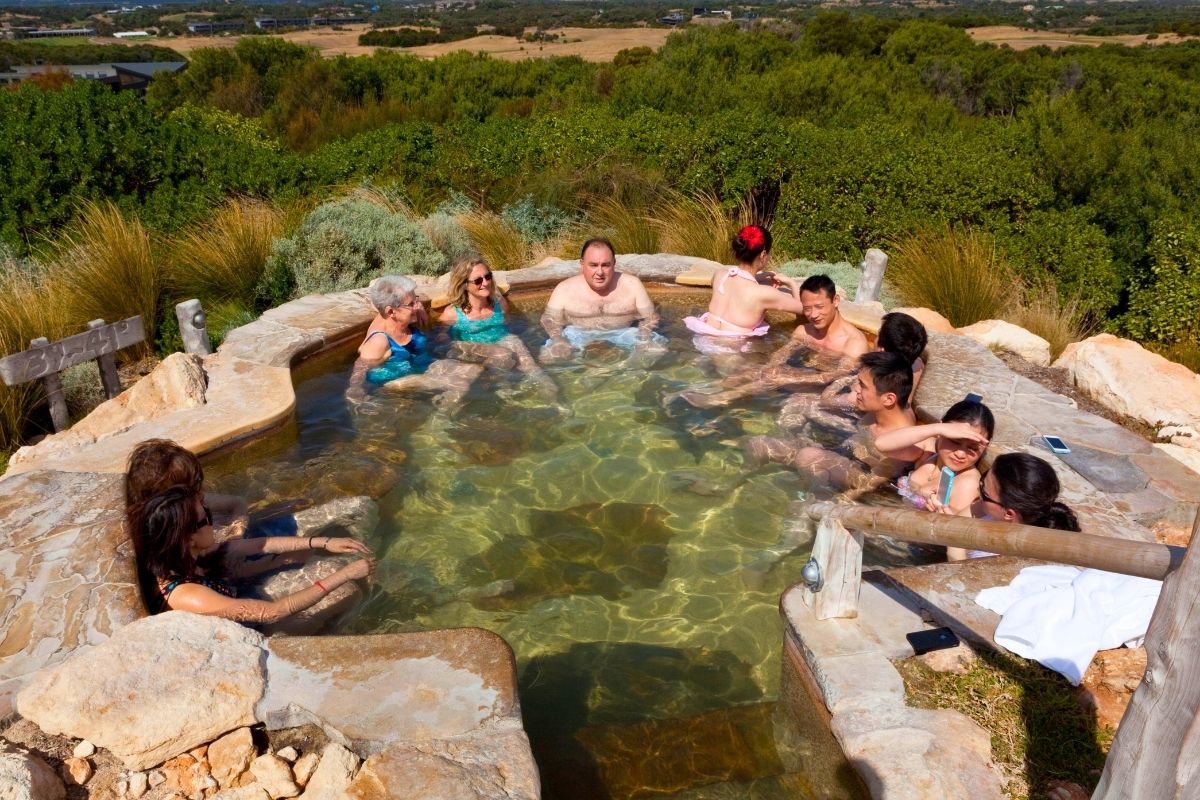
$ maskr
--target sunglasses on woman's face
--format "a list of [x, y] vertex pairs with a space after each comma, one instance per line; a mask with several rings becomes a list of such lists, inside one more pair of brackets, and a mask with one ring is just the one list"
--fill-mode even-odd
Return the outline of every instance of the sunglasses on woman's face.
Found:
[[486, 282], [491, 282], [493, 279], [493, 275], [490, 271], [483, 275], [470, 280], [476, 287], [481, 286]]
[[193, 533], [198, 532], [204, 528], [213, 524], [213, 517], [211, 511], [207, 505], [203, 506], [204, 513], [204, 517], [196, 521], [193, 529]]

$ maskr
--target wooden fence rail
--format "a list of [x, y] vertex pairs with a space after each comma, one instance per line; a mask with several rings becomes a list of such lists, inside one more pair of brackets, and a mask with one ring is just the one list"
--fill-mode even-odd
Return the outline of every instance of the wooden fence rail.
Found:
[[51, 343], [44, 337], [33, 339], [29, 350], [0, 358], [0, 377], [6, 385], [13, 386], [41, 378], [44, 382], [52, 419], [56, 432], [69, 428], [70, 422], [59, 373], [67, 368], [91, 360], [98, 361], [101, 380], [106, 396], [110, 399], [121, 393], [121, 385], [113, 354], [118, 350], [145, 341], [145, 335], [142, 317], [136, 316], [110, 324], [101, 319], [89, 322], [87, 331]]

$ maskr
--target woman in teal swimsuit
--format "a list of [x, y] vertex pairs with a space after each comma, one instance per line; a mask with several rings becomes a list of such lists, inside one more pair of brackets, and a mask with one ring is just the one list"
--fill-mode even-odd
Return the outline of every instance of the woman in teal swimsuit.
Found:
[[517, 368], [527, 377], [539, 385], [541, 393], [549, 399], [557, 397], [557, 387], [535, 361], [522, 341], [508, 330], [505, 317], [509, 310], [508, 300], [497, 290], [492, 270], [481, 256], [474, 254], [459, 260], [451, 270], [448, 291], [450, 301], [438, 320], [447, 327], [454, 342], [450, 355], [460, 360], [474, 362], [501, 369]]

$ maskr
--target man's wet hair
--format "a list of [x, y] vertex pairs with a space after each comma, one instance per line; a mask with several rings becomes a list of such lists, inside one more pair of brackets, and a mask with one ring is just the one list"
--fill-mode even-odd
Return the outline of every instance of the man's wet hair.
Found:
[[596, 245], [600, 245], [609, 249], [615, 262], [616, 257], [615, 248], [607, 238], [598, 237], [587, 240], [583, 245], [580, 251], [580, 260], [582, 261], [588, 249]]
[[869, 371], [878, 394], [893, 393], [897, 399], [897, 406], [902, 410], [907, 408], [912, 389], [913, 375], [911, 364], [900, 354], [884, 351], [876, 351], [863, 354], [859, 360], [860, 367]]
[[800, 285], [800, 292], [823, 293], [831, 300], [835, 297], [836, 287], [832, 279], [825, 275], [818, 274], [810, 276]]
[[901, 355], [912, 365], [926, 348], [928, 337], [925, 327], [917, 320], [910, 315], [900, 312], [892, 312], [883, 316], [877, 339], [879, 347], [884, 351]]

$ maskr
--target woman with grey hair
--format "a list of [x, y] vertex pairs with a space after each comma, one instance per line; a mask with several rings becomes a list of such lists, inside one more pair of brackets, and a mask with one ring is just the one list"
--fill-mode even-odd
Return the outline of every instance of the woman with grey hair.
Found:
[[358, 351], [361, 362], [367, 367], [366, 378], [373, 383], [380, 384], [424, 370], [432, 360], [428, 352], [426, 337], [416, 325], [425, 319], [424, 308], [416, 295], [416, 283], [410, 278], [398, 275], [385, 275], [370, 285], [369, 294], [376, 314]]

